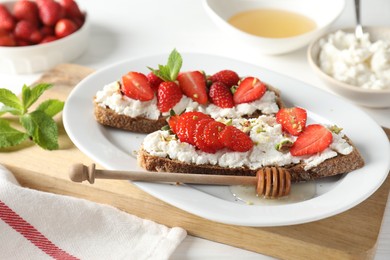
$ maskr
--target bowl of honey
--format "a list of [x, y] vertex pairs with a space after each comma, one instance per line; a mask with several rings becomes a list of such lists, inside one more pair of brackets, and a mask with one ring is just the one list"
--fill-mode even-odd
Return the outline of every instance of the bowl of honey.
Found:
[[226, 0], [222, 1], [218, 0], [204, 0], [203, 4], [207, 12], [213, 21], [220, 27], [232, 35], [232, 40], [243, 41], [254, 44], [259, 47], [259, 52], [265, 54], [276, 55], [291, 52], [306, 46], [313, 40], [325, 33], [341, 14], [345, 7], [345, 0], [269, 0]]

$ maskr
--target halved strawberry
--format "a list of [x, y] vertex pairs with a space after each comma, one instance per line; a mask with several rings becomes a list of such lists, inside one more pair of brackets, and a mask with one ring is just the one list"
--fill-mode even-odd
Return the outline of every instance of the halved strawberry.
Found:
[[264, 95], [266, 91], [266, 87], [264, 83], [259, 80], [258, 78], [252, 77], [247, 77], [239, 83], [239, 85], [236, 91], [233, 96], [233, 97], [235, 104], [248, 103], [256, 100], [260, 98]]
[[220, 141], [219, 137], [220, 131], [221, 133], [226, 126], [226, 125], [220, 122], [216, 121], [211, 121], [205, 126], [204, 131], [204, 140], [206, 145], [212, 149], [216, 150], [216, 151], [221, 149], [224, 148], [224, 144]]
[[157, 90], [159, 86], [163, 81], [162, 79], [157, 76], [152, 72], [149, 72], [147, 75], [147, 77], [151, 86], [154, 91], [158, 91]]
[[213, 103], [217, 106], [223, 108], [230, 108], [234, 107], [233, 95], [228, 86], [221, 82], [216, 82], [211, 85], [209, 92], [209, 95], [212, 102]]
[[149, 83], [147, 78], [144, 74], [137, 72], [128, 72], [126, 75], [122, 76], [122, 87], [121, 89], [124, 94], [130, 98], [142, 101], [147, 101], [153, 99], [154, 95], [154, 93]]
[[321, 152], [327, 148], [332, 142], [333, 137], [331, 132], [325, 127], [321, 125], [317, 124], [313, 124], [307, 126], [303, 132], [299, 135], [297, 139], [294, 143], [290, 150], [291, 155], [296, 156], [310, 155], [315, 154]]
[[220, 133], [219, 137], [221, 142], [226, 147], [233, 151], [244, 152], [248, 151], [253, 148], [253, 143], [249, 136], [237, 128], [233, 126], [226, 126]]
[[203, 73], [199, 71], [190, 71], [188, 72], [183, 72], [178, 75], [177, 79], [182, 90], [184, 94], [200, 104], [206, 104], [208, 100], [207, 92], [206, 87], [206, 81], [205, 77]]
[[306, 110], [298, 107], [295, 107], [291, 108], [282, 108], [277, 112], [276, 117], [276, 121], [280, 124], [282, 125], [282, 129], [292, 135], [297, 136], [305, 129], [306, 125], [307, 118], [307, 114]]
[[189, 143], [195, 145], [194, 137], [194, 133], [196, 126], [197, 122], [203, 119], [211, 119], [211, 117], [201, 112], [193, 111], [189, 112], [186, 112], [181, 115], [178, 119], [176, 127], [177, 130], [176, 133], [180, 141]]
[[210, 122], [214, 122], [214, 119], [210, 118], [208, 119], [203, 119], [197, 122], [196, 125], [194, 132], [194, 140], [196, 147], [197, 147], [201, 150], [208, 153], [215, 153], [216, 151], [216, 149], [212, 147], [207, 144], [205, 138], [204, 131], [206, 127]]
[[237, 85], [237, 84], [240, 79], [237, 73], [231, 70], [222, 70], [212, 75], [209, 79], [210, 79], [212, 83], [219, 82], [221, 82], [228, 86], [229, 88], [233, 86], [233, 85]]
[[181, 99], [183, 94], [180, 88], [176, 83], [171, 81], [166, 81], [168, 82], [162, 82], [159, 86], [157, 92], [157, 103], [158, 109], [162, 112], [167, 112], [177, 104]]

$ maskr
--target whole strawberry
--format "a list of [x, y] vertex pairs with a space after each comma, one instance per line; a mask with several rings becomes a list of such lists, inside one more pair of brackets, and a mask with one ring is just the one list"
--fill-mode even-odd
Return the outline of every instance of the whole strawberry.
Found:
[[36, 2], [25, 0], [21, 0], [17, 2], [16, 2], [13, 8], [13, 13], [14, 17], [18, 20], [26, 20], [30, 22], [35, 26], [38, 26], [40, 21], [39, 20], [39, 14], [38, 7], [36, 3]]
[[42, 39], [42, 35], [40, 31], [34, 26], [34, 24], [27, 20], [20, 20], [16, 25], [14, 30], [14, 34], [16, 38], [22, 40], [33, 43], [37, 43], [41, 41]]
[[157, 98], [158, 104], [157, 102], [158, 109], [162, 112], [167, 112], [175, 106], [181, 99], [183, 94], [179, 86], [174, 82], [170, 81], [166, 81], [161, 83], [158, 88], [157, 94]]
[[66, 17], [73, 18], [78, 18], [83, 19], [84, 17], [83, 13], [81, 12], [77, 3], [73, 0], [59, 0], [60, 5], [62, 6], [65, 11], [65, 13]]
[[37, 3], [39, 11], [39, 15], [41, 20], [44, 25], [53, 26], [62, 18], [65, 16], [65, 11], [59, 3], [53, 0], [37, 0]]
[[13, 17], [7, 8], [2, 4], [0, 4], [0, 29], [11, 31], [14, 29], [15, 25], [15, 21]]
[[14, 36], [7, 31], [3, 29], [0, 29], [0, 46], [6, 46], [11, 47], [16, 45], [16, 40], [15, 42]]
[[61, 38], [65, 37], [77, 31], [78, 27], [72, 20], [65, 18], [61, 18], [55, 25], [55, 29], [54, 27], [55, 35], [56, 37]]
[[209, 78], [213, 83], [217, 82], [221, 82], [228, 86], [229, 88], [237, 84], [240, 79], [237, 73], [231, 70], [223, 70], [216, 73]]
[[216, 82], [211, 85], [209, 92], [209, 95], [212, 102], [213, 103], [217, 106], [223, 108], [230, 108], [234, 107], [233, 95], [228, 86], [221, 82]]

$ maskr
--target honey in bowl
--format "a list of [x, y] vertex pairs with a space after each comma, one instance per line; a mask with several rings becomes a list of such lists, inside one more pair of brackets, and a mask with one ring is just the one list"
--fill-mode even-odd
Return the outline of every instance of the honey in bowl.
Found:
[[317, 24], [312, 19], [300, 14], [288, 11], [273, 9], [256, 9], [238, 13], [228, 20], [229, 23], [237, 28], [250, 34], [262, 37], [275, 38], [282, 38], [295, 36], [306, 33], [315, 29]]

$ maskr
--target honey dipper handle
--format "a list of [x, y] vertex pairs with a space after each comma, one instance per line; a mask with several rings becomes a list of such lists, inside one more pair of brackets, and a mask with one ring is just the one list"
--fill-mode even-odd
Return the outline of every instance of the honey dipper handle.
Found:
[[105, 179], [119, 179], [136, 181], [159, 182], [175, 182], [197, 184], [227, 185], [255, 185], [257, 182], [257, 177], [239, 176], [225, 176], [219, 175], [197, 174], [178, 173], [158, 172], [148, 172], [126, 171], [99, 170], [95, 168], [95, 163], [88, 167], [82, 164], [76, 164], [71, 167], [69, 175], [71, 180], [75, 182], [81, 182], [87, 180], [92, 184], [96, 178]]

